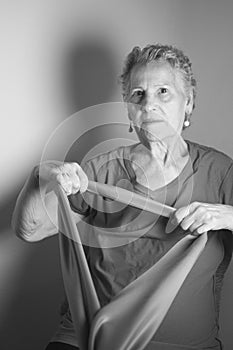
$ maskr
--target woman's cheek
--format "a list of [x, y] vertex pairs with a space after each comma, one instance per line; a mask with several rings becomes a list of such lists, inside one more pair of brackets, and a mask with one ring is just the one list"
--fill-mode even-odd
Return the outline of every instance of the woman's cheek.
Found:
[[129, 117], [132, 121], [133, 123], [138, 124], [138, 122], [140, 118], [140, 107], [136, 105], [132, 105], [131, 103], [131, 106], [128, 106], [128, 113]]

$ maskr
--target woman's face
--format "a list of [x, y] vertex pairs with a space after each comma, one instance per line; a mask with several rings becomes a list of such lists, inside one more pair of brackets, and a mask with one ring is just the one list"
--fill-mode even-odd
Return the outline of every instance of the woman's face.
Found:
[[139, 138], [142, 143], [153, 142], [166, 142], [165, 140], [170, 137], [176, 136], [181, 134], [185, 117], [185, 112], [190, 113], [192, 106], [192, 99], [186, 94], [183, 80], [180, 72], [173, 68], [166, 61], [159, 62], [153, 61], [149, 63], [137, 65], [132, 69], [130, 79], [129, 94], [127, 98], [129, 118], [132, 122]]

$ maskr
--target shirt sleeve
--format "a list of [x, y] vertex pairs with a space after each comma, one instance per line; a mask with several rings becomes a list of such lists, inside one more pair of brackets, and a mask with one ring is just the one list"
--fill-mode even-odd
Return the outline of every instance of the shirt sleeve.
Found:
[[230, 166], [229, 167], [221, 184], [220, 189], [220, 203], [233, 206], [233, 161], [232, 161]]

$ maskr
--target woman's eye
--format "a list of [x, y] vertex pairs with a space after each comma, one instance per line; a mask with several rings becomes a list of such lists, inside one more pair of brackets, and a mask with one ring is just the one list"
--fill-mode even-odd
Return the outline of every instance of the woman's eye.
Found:
[[143, 91], [139, 90], [137, 90], [132, 93], [132, 97], [139, 98], [141, 98], [143, 95]]
[[168, 90], [167, 88], [160, 88], [160, 92], [159, 90], [160, 94], [165, 94], [169, 91]]
[[162, 101], [166, 102], [170, 100], [172, 95], [171, 96], [171, 92], [168, 88], [164, 87], [161, 87], [158, 92], [158, 94]]

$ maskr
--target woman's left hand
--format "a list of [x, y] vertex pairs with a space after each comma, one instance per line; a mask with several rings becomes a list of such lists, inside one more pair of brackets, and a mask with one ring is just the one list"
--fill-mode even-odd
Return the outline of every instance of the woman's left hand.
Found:
[[176, 210], [169, 219], [166, 229], [166, 233], [171, 233], [179, 224], [184, 231], [188, 230], [194, 235], [199, 235], [210, 230], [214, 230], [227, 229], [233, 231], [233, 206], [220, 204], [213, 204], [198, 202], [194, 202], [189, 205]]

